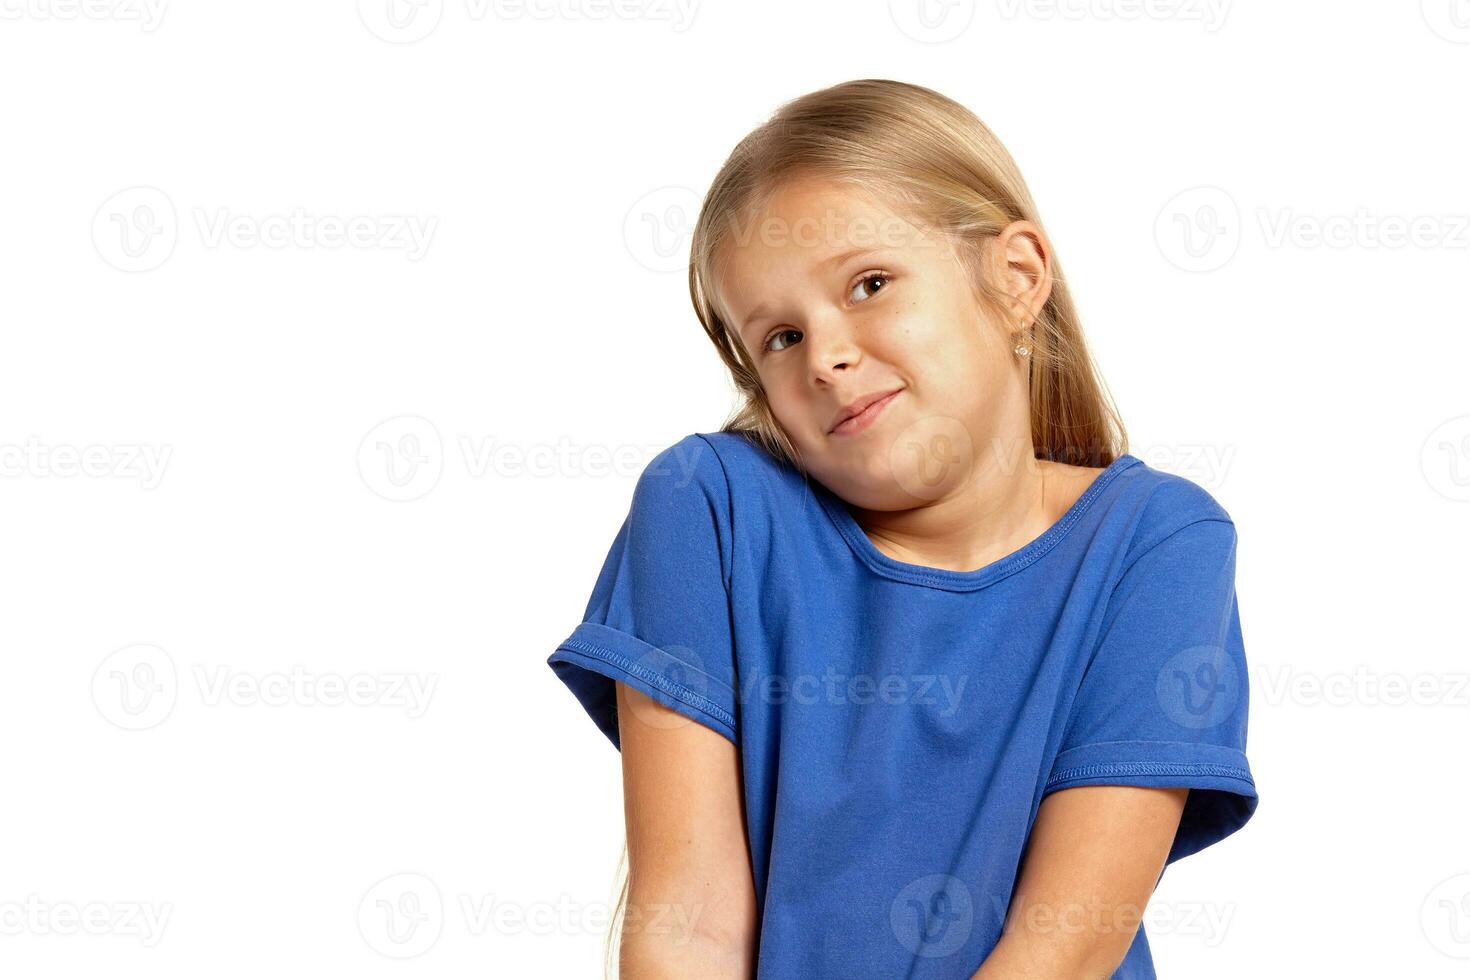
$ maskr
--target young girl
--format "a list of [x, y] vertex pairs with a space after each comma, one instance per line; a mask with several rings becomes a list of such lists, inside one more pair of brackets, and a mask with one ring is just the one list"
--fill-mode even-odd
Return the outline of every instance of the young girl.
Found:
[[861, 79], [795, 99], [738, 144], [709, 189], [693, 236], [689, 283], [696, 313], [732, 375], [744, 405], [719, 432], [693, 432], [656, 456], [640, 477], [583, 618], [548, 661], [621, 754], [630, 870], [620, 956], [623, 977], [1143, 978], [1155, 976], [1141, 914], [1166, 864], [1225, 838], [1249, 820], [1258, 799], [1246, 757], [1247, 678], [1234, 581], [1236, 534], [1231, 518], [1204, 488], [1136, 459], [1094, 369], [1058, 262], [1015, 164], [993, 134], [964, 107], [922, 86]]

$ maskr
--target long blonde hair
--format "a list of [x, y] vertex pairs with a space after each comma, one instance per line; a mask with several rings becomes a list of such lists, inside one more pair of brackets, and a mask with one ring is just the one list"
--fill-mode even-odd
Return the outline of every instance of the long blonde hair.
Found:
[[[742, 432], [777, 457], [802, 470], [800, 456], [775, 419], [753, 362], [730, 324], [731, 318], [717, 288], [730, 232], [743, 217], [761, 211], [784, 182], [804, 176], [851, 184], [902, 204], [911, 216], [948, 235], [969, 274], [977, 299], [1007, 316], [1007, 298], [981, 275], [981, 246], [1013, 221], [1027, 220], [1042, 228], [1037, 209], [1012, 157], [988, 127], [964, 106], [926, 87], [885, 79], [864, 79], [845, 82], [792, 99], [737, 144], [711, 183], [693, 231], [688, 276], [690, 295], [698, 318], [730, 372], [742, 403], [721, 426], [721, 431]], [[1031, 433], [1036, 458], [1077, 465], [1103, 467], [1128, 450], [1126, 432], [1087, 347], [1069, 289], [1054, 255], [1052, 292], [1031, 329], [1029, 367]], [[622, 880], [605, 951], [606, 970], [611, 976], [628, 893], [626, 845], [618, 868]]]

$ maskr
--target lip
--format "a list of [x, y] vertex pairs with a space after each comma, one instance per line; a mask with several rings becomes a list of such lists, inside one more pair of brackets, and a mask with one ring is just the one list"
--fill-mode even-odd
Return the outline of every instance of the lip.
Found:
[[878, 395], [871, 400], [857, 413], [845, 419], [829, 431], [830, 435], [851, 435], [863, 431], [875, 423], [878, 418], [895, 396], [904, 390], [900, 387]]

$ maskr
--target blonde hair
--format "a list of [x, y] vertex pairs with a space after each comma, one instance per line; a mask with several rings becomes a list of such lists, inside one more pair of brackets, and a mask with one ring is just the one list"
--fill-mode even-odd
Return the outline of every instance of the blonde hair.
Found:
[[[774, 417], [755, 366], [736, 331], [718, 286], [731, 231], [743, 217], [761, 211], [784, 182], [803, 177], [845, 183], [881, 196], [949, 238], [968, 273], [977, 299], [1007, 318], [1013, 305], [981, 272], [982, 245], [1017, 219], [1041, 225], [1037, 209], [1013, 159], [993, 133], [969, 109], [929, 88], [880, 78], [843, 82], [790, 100], [738, 143], [713, 180], [693, 231], [688, 277], [691, 299], [701, 324], [730, 372], [741, 402], [720, 430], [746, 433], [769, 452], [804, 471], [799, 454]], [[1104, 466], [1128, 450], [1126, 432], [1086, 345], [1067, 284], [1053, 256], [1053, 287], [1031, 330], [1029, 349], [1031, 436], [1037, 458], [1085, 466]]]
[[[720, 430], [744, 433], [774, 455], [803, 471], [799, 455], [773, 415], [757, 373], [718, 290], [729, 232], [745, 216], [761, 211], [785, 181], [810, 177], [849, 184], [892, 201], [911, 216], [947, 234], [969, 275], [976, 298], [1004, 316], [1010, 315], [1006, 295], [984, 280], [980, 262], [982, 244], [1014, 221], [1027, 220], [1041, 227], [1037, 209], [1013, 159], [996, 137], [970, 110], [929, 88], [891, 80], [867, 79], [846, 82], [792, 99], [738, 143], [713, 180], [692, 234], [688, 287], [697, 316], [730, 372], [742, 402]], [[1085, 466], [1105, 466], [1127, 451], [1126, 431], [1092, 359], [1060, 264], [1052, 257], [1053, 287], [1031, 330], [1029, 370], [1032, 439], [1036, 458]], [[626, 844], [618, 868], [620, 887], [604, 952], [604, 974], [614, 975], [629, 888]]]

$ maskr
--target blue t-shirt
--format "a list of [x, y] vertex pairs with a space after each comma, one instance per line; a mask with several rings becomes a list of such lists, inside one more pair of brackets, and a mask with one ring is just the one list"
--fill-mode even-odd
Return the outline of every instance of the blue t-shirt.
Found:
[[[1249, 820], [1258, 799], [1246, 757], [1247, 677], [1234, 580], [1236, 533], [1232, 519], [1204, 488], [1126, 454], [1107, 466], [1061, 519], [1028, 545], [976, 571], [956, 571], [897, 561], [874, 546], [840, 498], [736, 432], [692, 433], [655, 456], [636, 482], [629, 514], [612, 542], [583, 618], [547, 662], [616, 747], [615, 679], [729, 738], [739, 748], [759, 925], [759, 977], [970, 977], [999, 939], [1028, 835], [1043, 797], [1056, 789], [1097, 784], [1191, 788], [1169, 862], [1218, 842]], [[1115, 978], [1154, 978], [1145, 930], [1140, 928]]]

